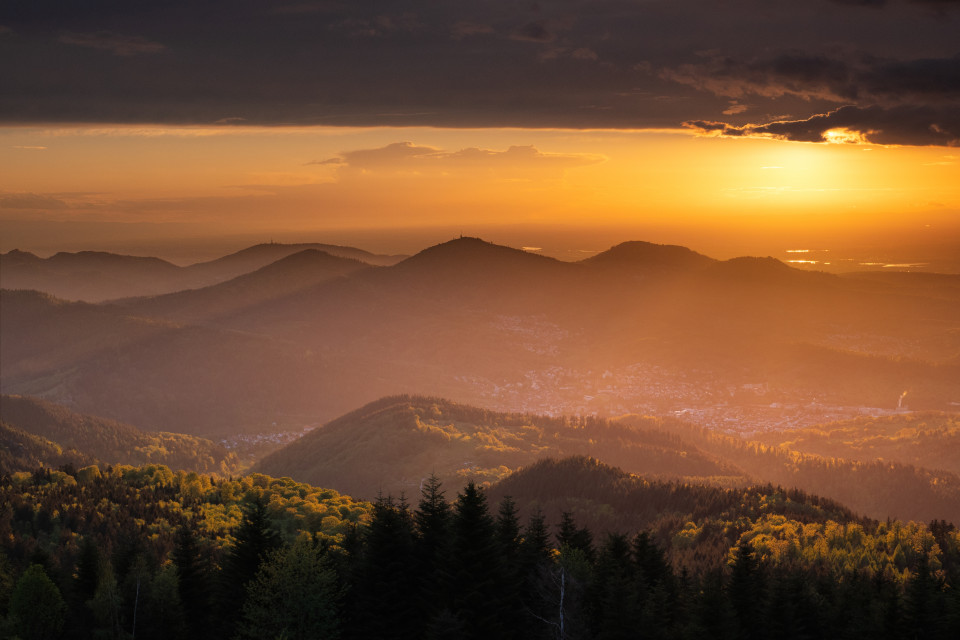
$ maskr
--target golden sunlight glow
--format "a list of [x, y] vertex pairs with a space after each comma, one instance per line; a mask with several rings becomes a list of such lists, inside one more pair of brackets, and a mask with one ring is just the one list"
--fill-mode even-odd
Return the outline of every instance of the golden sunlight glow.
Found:
[[835, 128], [823, 132], [823, 138], [825, 142], [833, 144], [870, 144], [866, 137], [862, 132], [851, 130], [847, 128]]
[[[322, 232], [330, 229], [445, 226], [470, 229], [472, 225], [521, 224], [583, 224], [675, 229], [676, 233], [659, 241], [684, 242], [687, 236], [808, 233], [814, 243], [817, 230], [912, 229], [956, 227], [960, 212], [960, 187], [956, 182], [957, 159], [936, 148], [797, 143], [770, 139], [701, 137], [678, 131], [576, 131], [570, 130], [385, 128], [373, 129], [305, 128], [193, 130], [137, 127], [109, 129], [0, 129], [0, 221], [83, 221], [190, 225], [198, 233]], [[863, 142], [854, 131], [831, 131], [832, 142]]]

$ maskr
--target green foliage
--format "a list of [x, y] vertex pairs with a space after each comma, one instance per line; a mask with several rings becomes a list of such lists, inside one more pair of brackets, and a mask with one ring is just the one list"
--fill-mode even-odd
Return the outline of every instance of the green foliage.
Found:
[[55, 638], [59, 635], [64, 625], [66, 606], [59, 590], [40, 565], [33, 564], [19, 579], [11, 595], [9, 605], [9, 615], [16, 631], [23, 640], [43, 640]]
[[2, 417], [5, 424], [0, 428], [0, 441], [6, 445], [0, 451], [18, 453], [16, 459], [9, 453], [0, 453], [0, 462], [7, 470], [28, 470], [42, 465], [55, 468], [69, 462], [75, 466], [85, 466], [97, 461], [104, 464], [161, 464], [172, 468], [227, 475], [239, 471], [240, 463], [235, 454], [206, 439], [178, 433], [144, 432], [132, 426], [111, 420], [76, 413], [64, 407], [41, 399], [4, 394], [2, 398]]
[[827, 458], [840, 458], [868, 463], [878, 459], [948, 471], [960, 475], [960, 415], [929, 411], [899, 414], [883, 417], [867, 417], [781, 432], [773, 432], [757, 435], [756, 439], [760, 442]]
[[342, 597], [337, 574], [329, 557], [322, 547], [307, 537], [300, 537], [289, 547], [275, 551], [260, 567], [253, 581], [249, 584], [240, 622], [238, 637], [256, 640], [263, 638], [282, 638], [292, 640], [309, 640], [314, 639], [337, 640], [340, 636], [340, 604]]
[[[733, 490], [642, 480], [583, 457], [556, 462], [546, 461], [510, 477], [513, 500], [500, 500], [495, 519], [487, 506], [490, 494], [469, 483], [450, 505], [436, 477], [426, 482], [415, 512], [403, 502], [383, 497], [376, 505], [353, 502], [332, 491], [256, 474], [231, 481], [154, 466], [111, 468], [76, 483], [70, 473], [44, 470], [0, 481], [0, 547], [9, 563], [0, 569], [15, 584], [3, 632], [16, 634], [24, 611], [58, 611], [68, 637], [139, 638], [435, 638], [632, 638], [639, 630], [649, 638], [837, 638], [920, 637], [938, 640], [955, 637], [960, 576], [960, 533], [949, 523], [876, 522], [857, 518], [834, 503], [772, 487]], [[299, 505], [304, 501], [327, 509], [326, 500], [350, 526], [344, 534], [301, 528]], [[231, 585], [245, 585], [242, 594], [226, 598], [231, 607], [202, 606], [213, 574], [227, 576]], [[565, 544], [552, 544], [542, 505], [558, 509], [552, 524]], [[208, 528], [205, 515], [212, 506], [237, 517]], [[651, 523], [605, 534], [594, 523]], [[46, 605], [23, 605], [23, 593], [44, 592]], [[564, 509], [553, 483], [565, 491], [576, 510]], [[526, 528], [517, 525], [523, 513], [530, 513]], [[281, 545], [270, 552], [273, 531]]]
[[[891, 455], [884, 460], [829, 457], [719, 434], [670, 418], [629, 416], [608, 420], [591, 417], [562, 418], [493, 412], [434, 398], [401, 396], [384, 398], [333, 421], [260, 461], [257, 468], [267, 473], [286, 474], [303, 481], [339, 487], [355, 495], [372, 496], [379, 490], [395, 493], [412, 492], [431, 473], [455, 487], [470, 480], [487, 488], [546, 457], [585, 455], [653, 480], [673, 480], [731, 488], [760, 483], [778, 484], [839, 501], [859, 513], [878, 518], [892, 517], [927, 521], [938, 518], [960, 522], [960, 477], [948, 470], [956, 457], [956, 420], [945, 414], [924, 414], [906, 429], [891, 417], [889, 431], [899, 424], [897, 444], [903, 457]], [[794, 500], [789, 507], [801, 510], [809, 507]]]
[[314, 484], [335, 485], [354, 494], [372, 496], [379, 490], [394, 492], [410, 491], [432, 473], [445, 482], [475, 481], [485, 487], [540, 458], [561, 453], [592, 455], [614, 464], [633, 465], [651, 474], [708, 476], [740, 473], [708, 458], [673, 435], [654, 428], [644, 429], [593, 418], [575, 419], [495, 412], [435, 398], [401, 396], [384, 398], [337, 419], [303, 437], [295, 443], [265, 457], [255, 468], [270, 474], [283, 473]]

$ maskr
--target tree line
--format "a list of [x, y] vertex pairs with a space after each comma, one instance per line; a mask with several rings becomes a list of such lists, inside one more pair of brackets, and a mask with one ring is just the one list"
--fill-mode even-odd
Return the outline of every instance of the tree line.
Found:
[[[515, 501], [505, 496], [492, 506], [482, 489], [470, 481], [450, 501], [436, 476], [425, 480], [416, 503], [384, 495], [372, 504], [355, 502], [332, 491], [263, 476], [223, 480], [151, 467], [39, 471], [0, 478], [0, 600], [4, 636], [24, 638], [359, 638], [769, 638], [953, 638], [960, 624], [958, 533], [952, 524], [937, 521], [908, 535], [901, 523], [882, 523], [885, 541], [912, 547], [878, 565], [830, 562], [830, 548], [848, 548], [847, 557], [875, 558], [880, 535], [858, 522], [795, 521], [779, 516], [741, 517], [735, 544], [721, 548], [722, 560], [694, 572], [673, 562], [673, 551], [652, 531], [594, 533], [567, 511], [552, 523], [536, 508], [523, 517]], [[711, 554], [719, 550], [698, 541], [705, 533], [684, 527], [674, 537], [689, 551]], [[785, 540], [825, 549], [825, 555], [795, 555], [774, 543]], [[693, 527], [718, 526], [708, 520]], [[236, 509], [237, 520], [224, 519]]]

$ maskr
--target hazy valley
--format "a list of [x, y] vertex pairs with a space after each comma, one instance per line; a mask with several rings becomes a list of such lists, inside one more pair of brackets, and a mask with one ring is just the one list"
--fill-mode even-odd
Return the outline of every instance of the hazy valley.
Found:
[[[216, 598], [243, 597], [213, 576], [234, 575], [241, 585], [274, 578], [266, 592], [248, 592], [248, 609], [283, 591], [283, 572], [317, 562], [315, 592], [330, 600], [332, 625], [352, 620], [347, 637], [381, 637], [380, 621], [422, 609], [426, 590], [395, 613], [361, 621], [355, 612], [372, 606], [377, 583], [448, 584], [430, 553], [443, 553], [445, 567], [471, 562], [469, 548], [516, 555], [522, 573], [509, 578], [488, 558], [468, 571], [529, 591], [522, 600], [549, 621], [559, 574], [579, 582], [570, 607], [585, 637], [614, 627], [604, 590], [629, 583], [648, 603], [630, 611], [665, 633], [725, 636], [755, 624], [781, 625], [780, 591], [818, 575], [819, 585], [789, 599], [821, 611], [818, 635], [842, 628], [856, 638], [921, 624], [911, 610], [920, 588], [941, 607], [957, 607], [953, 583], [960, 569], [960, 498], [960, 276], [905, 273], [829, 274], [796, 270], [772, 258], [713, 259], [681, 247], [629, 241], [581, 262], [565, 262], [471, 238], [459, 238], [405, 258], [325, 245], [263, 245], [192, 267], [105, 254], [58, 254], [45, 261], [15, 251], [2, 256], [4, 290], [0, 294], [0, 461], [7, 511], [0, 512], [5, 552], [16, 568], [41, 555], [62, 593], [86, 593], [66, 608], [69, 616], [87, 616], [107, 574], [81, 585], [88, 549], [60, 542], [65, 534], [102, 542], [124, 583], [116, 587], [118, 619], [132, 621], [132, 575], [148, 577], [148, 627], [169, 635], [253, 633], [259, 622], [238, 619]], [[165, 568], [175, 567], [179, 590], [194, 570], [210, 604], [201, 611], [183, 599], [164, 605]], [[734, 573], [748, 570], [764, 574], [762, 610], [738, 610]], [[261, 526], [263, 549], [283, 549], [241, 570], [237, 555]], [[857, 596], [873, 603], [856, 630], [843, 615]], [[428, 607], [430, 623], [410, 621], [409, 638], [451, 622]], [[652, 593], [702, 611], [684, 622]], [[827, 613], [819, 589], [841, 589], [845, 604]], [[510, 629], [539, 629], [534, 618], [518, 609]], [[728, 627], [707, 610], [712, 597], [727, 605]], [[950, 622], [936, 614], [929, 632], [949, 635]], [[336, 597], [323, 580], [339, 580], [353, 589]], [[130, 555], [150, 569], [133, 571], [122, 559], [133, 539]], [[457, 609], [477, 630], [496, 625]], [[84, 621], [82, 628], [109, 628], [103, 617]], [[451, 586], [449, 608], [468, 597]], [[158, 611], [169, 604], [180, 617], [164, 618]]]

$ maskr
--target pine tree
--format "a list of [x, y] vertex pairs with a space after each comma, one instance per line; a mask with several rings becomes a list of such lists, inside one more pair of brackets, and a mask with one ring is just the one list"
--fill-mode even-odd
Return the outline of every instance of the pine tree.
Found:
[[516, 504], [508, 495], [501, 500], [495, 525], [497, 541], [503, 572], [503, 588], [501, 594], [503, 604], [501, 615], [504, 630], [503, 639], [513, 638], [522, 639], [528, 637], [528, 616], [521, 596], [523, 585], [523, 565], [521, 559], [521, 546], [520, 527]]
[[15, 630], [22, 640], [44, 640], [58, 637], [64, 625], [66, 606], [59, 590], [52, 580], [48, 577], [42, 566], [34, 564], [27, 569], [17, 582], [9, 601], [9, 616], [12, 620]]
[[210, 630], [215, 634], [228, 638], [232, 637], [237, 618], [236, 612], [242, 609], [246, 596], [248, 583], [255, 577], [262, 561], [270, 552], [279, 546], [278, 535], [272, 530], [265, 501], [259, 495], [248, 502], [243, 519], [234, 534], [235, 542], [223, 562], [220, 576], [217, 609], [217, 620]]
[[[538, 510], [530, 515], [520, 547], [521, 590], [520, 595], [526, 614], [526, 622], [524, 626], [531, 638], [544, 636], [548, 631], [542, 622], [549, 619], [553, 612], [548, 610], [548, 603], [543, 586], [543, 577], [549, 574], [553, 564], [552, 551], [544, 515]], [[549, 637], [553, 637], [552, 629], [549, 629]]]
[[174, 548], [171, 555], [171, 559], [176, 569], [177, 581], [177, 590], [183, 610], [189, 635], [200, 637], [205, 629], [210, 597], [209, 588], [208, 570], [202, 558], [196, 536], [190, 526], [183, 524], [177, 530]]
[[578, 528], [572, 516], [568, 511], [561, 514], [561, 520], [557, 537], [559, 546], [566, 546], [581, 551], [592, 562], [594, 555], [592, 536], [591, 532], [586, 527], [582, 528]]
[[752, 546], [747, 542], [743, 541], [737, 547], [728, 587], [729, 596], [737, 621], [739, 633], [739, 637], [745, 640], [752, 640], [761, 637], [760, 621], [763, 608], [763, 591], [762, 576]]
[[440, 576], [448, 542], [451, 513], [450, 505], [445, 499], [440, 480], [434, 473], [424, 482], [421, 492], [421, 497], [414, 515], [416, 530], [415, 552], [419, 573], [418, 577], [420, 600], [417, 606], [425, 620], [430, 620], [439, 614], [442, 604], [441, 583]]
[[450, 611], [463, 621], [467, 632], [465, 638], [478, 640], [503, 636], [504, 630], [500, 617], [503, 602], [502, 595], [506, 582], [504, 577], [494, 521], [488, 512], [485, 496], [474, 483], [470, 481], [456, 501], [451, 524], [451, 542], [444, 582]]
[[373, 518], [364, 536], [361, 554], [356, 563], [351, 597], [352, 619], [350, 628], [346, 630], [351, 637], [411, 640], [422, 636], [425, 622], [417, 609], [420, 599], [414, 543], [413, 519], [404, 504], [398, 505], [390, 498], [380, 498], [374, 505]]
[[[624, 535], [609, 534], [600, 552], [593, 572], [590, 591], [589, 604], [591, 622], [597, 640], [626, 640], [634, 637], [636, 629], [640, 627], [640, 611], [635, 572], [631, 560], [631, 548]], [[652, 625], [644, 625], [645, 632], [649, 634], [655, 630], [653, 625], [659, 625], [663, 621], [652, 621]]]

